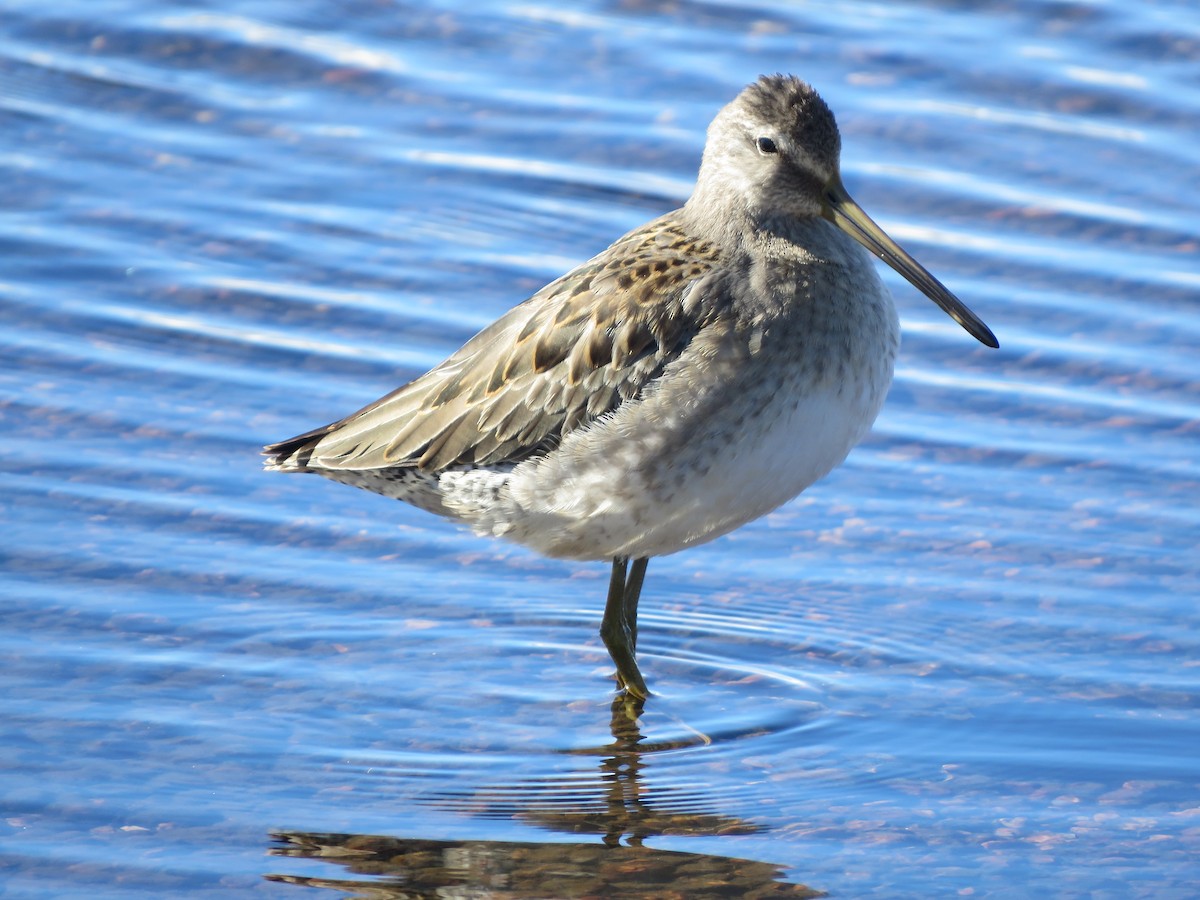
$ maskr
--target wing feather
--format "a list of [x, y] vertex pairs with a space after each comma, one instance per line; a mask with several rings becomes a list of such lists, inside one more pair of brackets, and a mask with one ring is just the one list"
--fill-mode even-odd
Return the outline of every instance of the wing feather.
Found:
[[639, 395], [686, 346], [717, 312], [696, 297], [707, 293], [695, 286], [715, 272], [720, 259], [714, 247], [689, 239], [670, 214], [630, 233], [598, 256], [554, 282], [480, 332], [438, 367], [345, 419], [265, 449], [270, 464], [281, 468], [352, 469], [415, 467], [433, 473], [457, 465], [485, 465], [519, 461], [551, 447], [572, 430], [582, 427]]

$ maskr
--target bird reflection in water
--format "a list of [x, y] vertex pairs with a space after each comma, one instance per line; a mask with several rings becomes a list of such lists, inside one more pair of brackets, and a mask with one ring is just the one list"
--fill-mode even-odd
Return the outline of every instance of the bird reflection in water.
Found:
[[456, 896], [486, 896], [490, 898], [575, 897], [637, 898], [650, 897], [724, 898], [819, 897], [823, 893], [783, 879], [783, 868], [770, 863], [718, 855], [662, 850], [644, 846], [645, 839], [660, 836], [731, 836], [758, 833], [763, 827], [746, 820], [714, 812], [700, 793], [672, 788], [653, 788], [641, 783], [647, 754], [680, 748], [707, 740], [646, 743], [622, 696], [617, 698], [611, 709], [612, 744], [572, 753], [600, 755], [599, 781], [586, 781], [575, 775], [522, 781], [510, 787], [484, 788], [470, 792], [444, 792], [428, 798], [432, 806], [487, 819], [525, 822], [562, 834], [600, 836], [601, 842], [524, 842], [493, 840], [438, 840], [369, 835], [277, 831], [272, 856], [324, 860], [343, 867], [350, 878], [268, 874], [267, 880], [350, 892], [348, 896], [378, 900]]
[[611, 704], [610, 729], [613, 741], [605, 746], [566, 751], [572, 755], [600, 757], [599, 777], [586, 779], [575, 773], [524, 780], [513, 786], [484, 787], [468, 792], [439, 792], [429, 798], [430, 805], [481, 818], [524, 821], [559, 833], [601, 835], [605, 844], [640, 846], [644, 838], [659, 835], [741, 835], [759, 832], [762, 826], [734, 817], [718, 814], [710, 810], [711, 803], [697, 792], [671, 787], [652, 788], [642, 783], [643, 771], [653, 754], [709, 742], [707, 737], [698, 734], [689, 739], [647, 742], [639, 727], [640, 701], [632, 709], [627, 695], [618, 695]]

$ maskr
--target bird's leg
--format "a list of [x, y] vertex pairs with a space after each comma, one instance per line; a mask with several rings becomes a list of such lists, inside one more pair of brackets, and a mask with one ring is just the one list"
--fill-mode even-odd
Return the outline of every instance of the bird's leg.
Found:
[[[650, 695], [637, 665], [626, 615], [625, 599], [627, 581], [626, 576], [629, 561], [627, 557], [615, 557], [613, 563], [608, 596], [600, 630], [600, 634], [617, 668], [618, 684], [636, 697], [644, 699]], [[634, 573], [644, 575], [645, 565], [638, 566], [640, 560], [635, 562]], [[640, 588], [641, 576], [637, 579]]]
[[631, 649], [636, 653], [637, 643], [637, 613], [640, 594], [648, 564], [648, 557], [634, 559], [624, 586], [623, 608], [625, 624], [630, 636]]

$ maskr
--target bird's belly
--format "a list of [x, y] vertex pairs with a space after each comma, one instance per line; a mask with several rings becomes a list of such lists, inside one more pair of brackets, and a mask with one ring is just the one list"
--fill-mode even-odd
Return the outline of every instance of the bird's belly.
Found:
[[747, 422], [731, 441], [715, 441], [711, 453], [703, 454], [703, 444], [678, 467], [669, 464], [648, 493], [654, 520], [628, 556], [660, 555], [710, 540], [766, 514], [791, 499], [840, 464], [874, 421], [878, 405], [850, 402], [832, 390], [810, 393], [801, 400], [784, 394]]
[[657, 462], [646, 480], [641, 504], [633, 504], [642, 517], [618, 555], [645, 556], [666, 554], [716, 538], [779, 507], [840, 464], [870, 426], [879, 404], [853, 401], [830, 390], [808, 392], [802, 399], [781, 390], [732, 434], [717, 432], [697, 441], [676, 459]]
[[727, 391], [724, 403], [695, 415], [687, 411], [613, 421], [587, 434], [574, 435], [545, 457], [516, 467], [506, 485], [505, 499], [475, 521], [478, 529], [523, 543], [547, 555], [583, 559], [666, 555], [715, 538], [779, 507], [839, 464], [870, 427], [881, 405], [892, 371], [889, 357], [854, 378], [825, 380], [815, 384], [799, 377], [762, 380], [746, 390]]

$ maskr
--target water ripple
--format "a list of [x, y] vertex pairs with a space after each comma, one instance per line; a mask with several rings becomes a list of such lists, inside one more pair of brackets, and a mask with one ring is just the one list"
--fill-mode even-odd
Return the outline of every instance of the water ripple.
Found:
[[[802, 896], [800, 881], [846, 896], [993, 894], [1185, 896], [1194, 875], [1200, 507], [1196, 197], [1199, 25], [1190, 4], [768, 4], [752, 1], [578, 6], [345, 3], [338, 11], [265, 0], [206, 10], [187, 3], [115, 4], [101, 23], [90, 6], [71, 0], [52, 11], [14, 4], [0, 40], [0, 242], [6, 262], [0, 281], [0, 520], [2, 744], [6, 752], [6, 888], [30, 896], [226, 896], [260, 889], [269, 830], [283, 834], [291, 883], [356, 874], [329, 860], [403, 858], [394, 871], [445, 879], [421, 854], [446, 853], [535, 879], [569, 856], [592, 874], [618, 869], [680, 881], [690, 872]], [[986, 351], [890, 273], [906, 336], [890, 399], [872, 436], [837, 470], [795, 502], [711, 545], [651, 563], [639, 645], [655, 696], [639, 711], [618, 701], [598, 631], [606, 566], [542, 560], [397, 504], [317, 480], [262, 475], [257, 447], [346, 413], [434, 364], [514, 303], [688, 193], [710, 116], [748, 79], [798, 62], [840, 113], [847, 183], [867, 209], [996, 329], [1002, 350]]]

